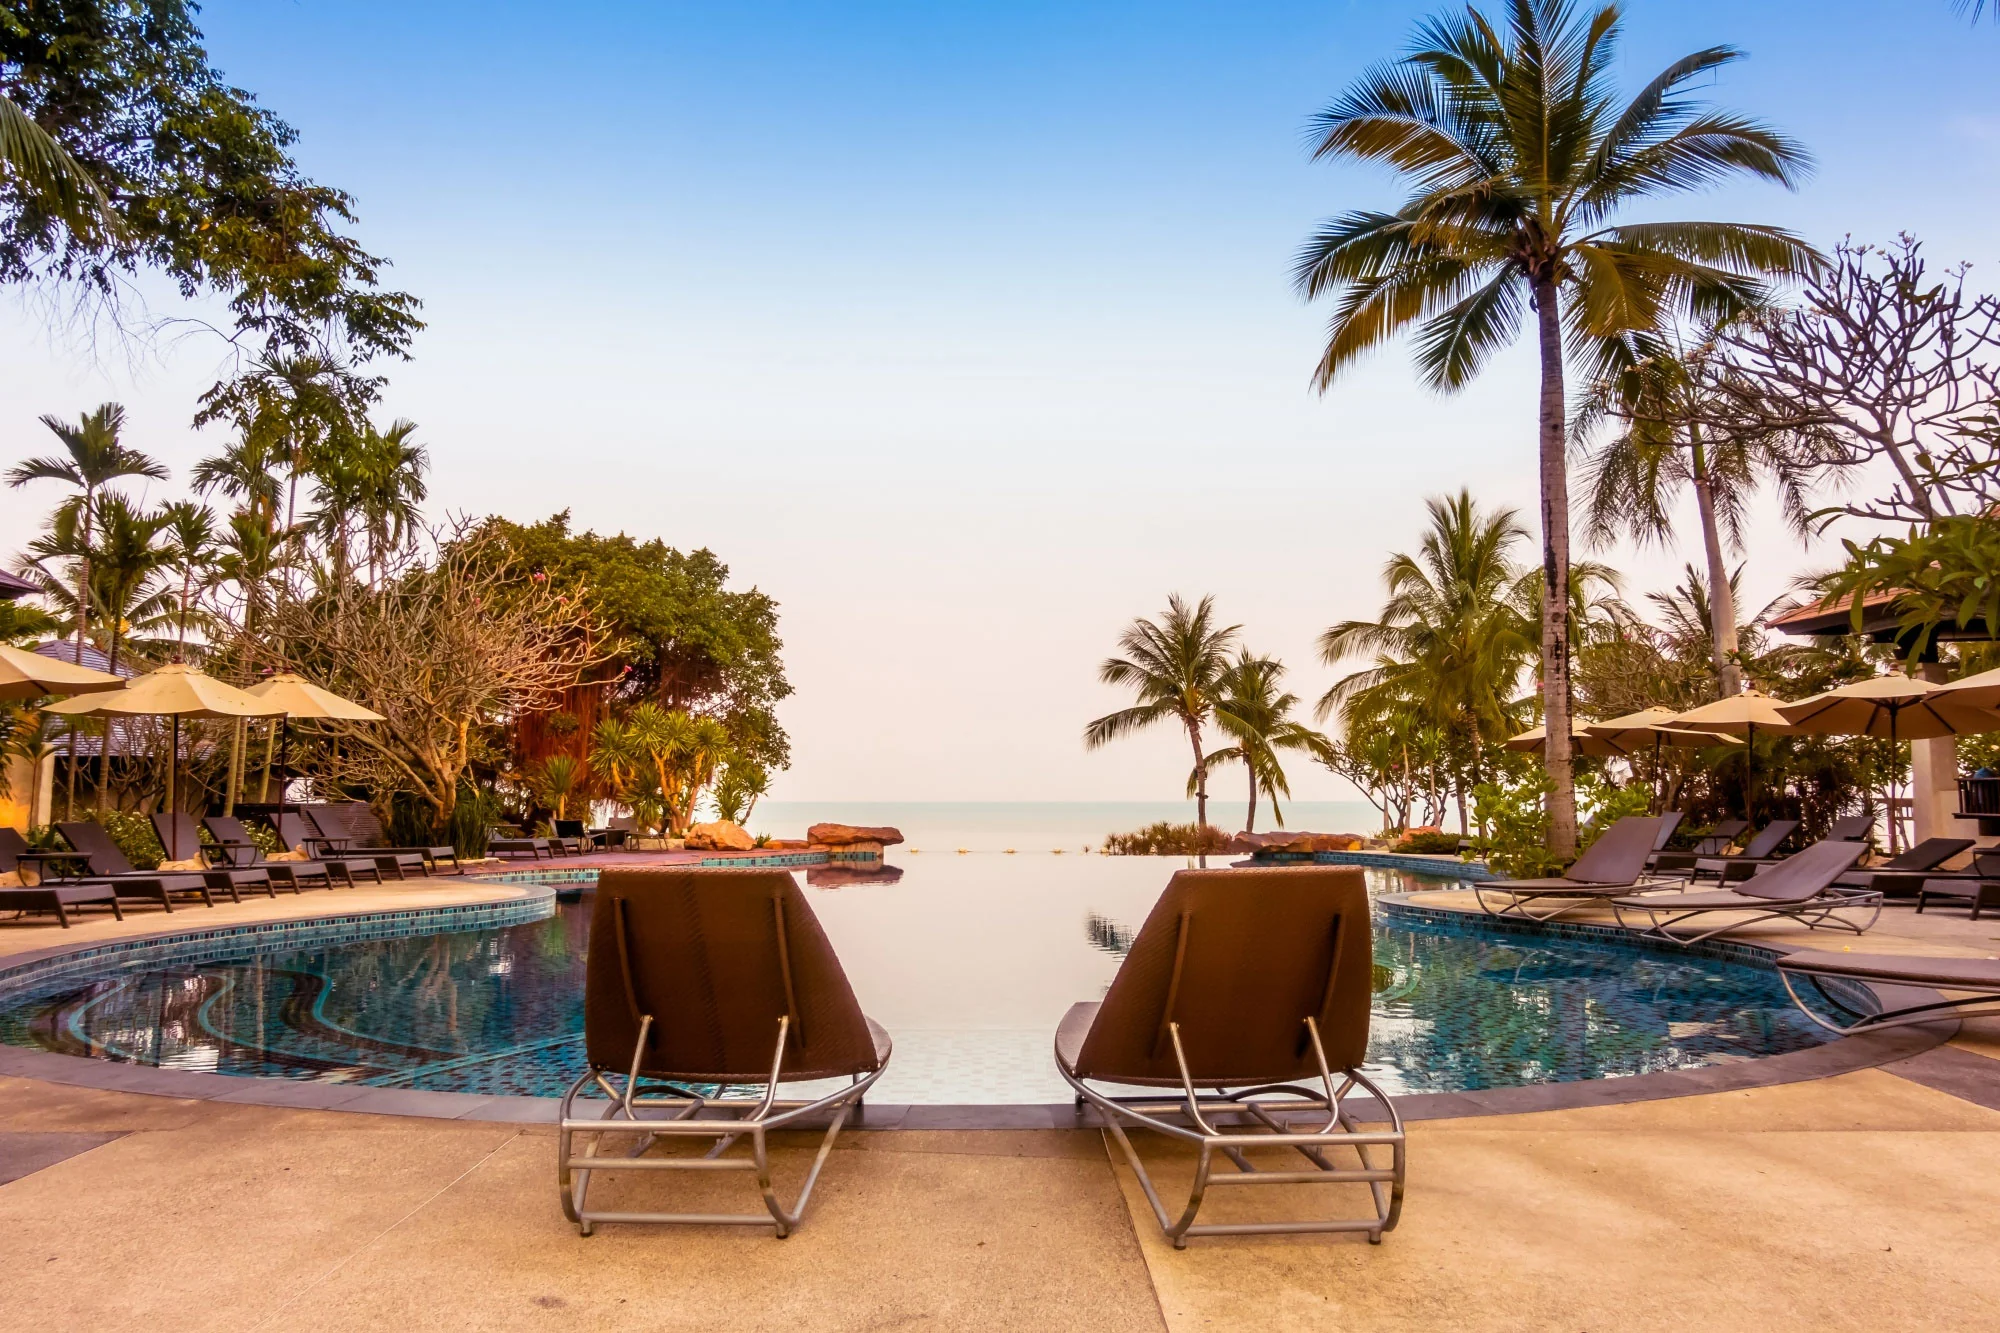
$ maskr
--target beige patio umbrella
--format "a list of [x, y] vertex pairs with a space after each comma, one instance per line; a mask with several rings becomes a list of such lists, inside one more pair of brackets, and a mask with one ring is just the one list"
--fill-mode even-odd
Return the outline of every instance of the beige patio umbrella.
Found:
[[[1816, 734], [1868, 736], [1898, 741], [2000, 730], [2000, 712], [1972, 701], [1975, 696], [1894, 672], [1845, 685], [1780, 707], [1779, 711], [1797, 731]], [[2000, 703], [2000, 690], [1995, 691], [1995, 701]]]
[[1674, 715], [1672, 726], [1743, 736], [1745, 745], [1746, 817], [1754, 822], [1754, 738], [1759, 730], [1787, 733], [1796, 729], [1780, 711], [1780, 702], [1752, 687], [1739, 694]]
[[115, 690], [126, 686], [125, 678], [9, 646], [0, 645], [0, 700], [18, 700], [53, 695], [73, 695]]
[[1663, 747], [1698, 748], [1738, 743], [1733, 737], [1719, 732], [1687, 730], [1673, 725], [1678, 714], [1664, 706], [1653, 706], [1619, 717], [1589, 724], [1584, 729], [1591, 735], [1619, 747], [1624, 753], [1633, 754], [1650, 746], [1653, 753], [1655, 775], [1660, 772], [1660, 752]]
[[[1590, 728], [1595, 725], [1590, 719], [1572, 718], [1571, 727], [1572, 742], [1575, 752], [1590, 757], [1623, 757], [1628, 751], [1608, 738], [1591, 733]], [[1509, 738], [1502, 744], [1510, 751], [1539, 753], [1544, 749], [1546, 738], [1545, 726], [1539, 726]]]
[[[50, 706], [46, 711], [67, 716], [167, 716], [172, 718], [172, 746], [169, 759], [165, 808], [170, 812], [176, 809], [176, 785], [180, 740], [180, 722], [183, 717], [232, 718], [275, 715], [279, 710], [235, 687], [215, 679], [183, 663], [172, 663], [129, 681], [123, 690], [79, 697]], [[179, 860], [178, 847], [167, 847], [169, 859]]]
[[279, 769], [288, 775], [289, 735], [289, 720], [294, 717], [314, 719], [377, 722], [385, 720], [383, 716], [363, 706], [316, 685], [293, 672], [281, 672], [250, 688], [246, 693], [273, 707], [270, 711], [281, 714], [282, 739]]
[[1976, 674], [1936, 687], [1937, 695], [1955, 702], [1985, 708], [2000, 708], [2000, 668]]

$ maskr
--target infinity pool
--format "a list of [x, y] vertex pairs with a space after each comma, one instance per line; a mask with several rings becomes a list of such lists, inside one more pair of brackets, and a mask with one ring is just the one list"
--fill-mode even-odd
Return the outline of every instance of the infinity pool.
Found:
[[[557, 1096], [578, 1071], [588, 899], [530, 924], [339, 944], [175, 963], [157, 958], [61, 977], [0, 996], [0, 1041], [59, 1052], [213, 1073], [503, 1095]], [[897, 1050], [873, 1097], [884, 1103], [1019, 1103], [1069, 1100], [1049, 1056], [1054, 1027], [1072, 1001], [1100, 997], [1176, 862], [1169, 859], [1035, 856], [914, 857], [879, 878], [814, 872], [808, 891], [866, 1011], [891, 1030]], [[1768, 969], [1689, 955], [1422, 924], [1378, 911], [1372, 1065], [1390, 1091], [1453, 1091], [1608, 1077], [1733, 1061], [1803, 1048], [1821, 1039]], [[1369, 871], [1376, 894], [1424, 887], [1411, 876]]]

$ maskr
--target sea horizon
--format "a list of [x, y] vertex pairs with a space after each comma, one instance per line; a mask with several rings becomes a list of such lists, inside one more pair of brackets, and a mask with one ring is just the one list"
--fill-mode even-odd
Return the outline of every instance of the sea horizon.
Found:
[[[1156, 822], [1193, 823], [1196, 809], [1192, 801], [1101, 801], [1067, 802], [995, 801], [759, 801], [745, 825], [749, 832], [777, 838], [801, 838], [808, 825], [825, 822], [894, 827], [903, 833], [908, 851], [1031, 852], [1076, 852], [1100, 848], [1109, 835], [1130, 832]], [[1364, 801], [1281, 801], [1285, 829], [1327, 833], [1373, 833], [1381, 827], [1380, 813]], [[1209, 823], [1232, 833], [1243, 829], [1246, 802], [1241, 799], [1210, 799]], [[1279, 829], [1267, 802], [1259, 801], [1256, 832]]]

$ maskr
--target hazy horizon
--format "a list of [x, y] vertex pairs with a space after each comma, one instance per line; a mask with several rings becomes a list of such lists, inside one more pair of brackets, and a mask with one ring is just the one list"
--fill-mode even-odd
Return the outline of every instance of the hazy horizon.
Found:
[[[1327, 313], [1292, 296], [1290, 256], [1317, 221], [1344, 208], [1399, 200], [1385, 174], [1310, 164], [1300, 144], [1304, 122], [1369, 63], [1395, 56], [1435, 4], [844, 6], [585, 5], [560, 14], [518, 5], [217, 2], [201, 13], [215, 63], [298, 129], [304, 170], [355, 196], [362, 245], [395, 261], [387, 279], [426, 301], [413, 362], [392, 366], [381, 418], [412, 417], [433, 459], [431, 514], [495, 512], [529, 522], [568, 508], [575, 525], [708, 548], [780, 603], [795, 765], [772, 784], [774, 799], [1178, 802], [1191, 757], [1172, 730], [1086, 754], [1083, 723], [1125, 701], [1094, 679], [1120, 628], [1177, 593], [1212, 594], [1254, 647], [1283, 657], [1308, 701], [1341, 674], [1313, 659], [1320, 629], [1376, 610], [1383, 559], [1417, 539], [1424, 497], [1468, 486], [1483, 503], [1535, 511], [1532, 350], [1517, 345], [1466, 394], [1440, 401], [1419, 389], [1404, 346], [1377, 357], [1325, 398], [1307, 387]], [[1804, 141], [1820, 167], [1801, 192], [1747, 186], [1666, 201], [1673, 214], [1779, 222], [1822, 244], [1916, 232], [1936, 267], [1967, 259], [1990, 290], [2000, 103], [1989, 76], [2000, 28], [1970, 25], [1944, 1], [1734, 5], [1631, 4], [1621, 68], [1628, 93], [1673, 57], [1719, 42], [1747, 49], [1709, 94]], [[187, 425], [223, 354], [216, 340], [179, 324], [148, 350], [52, 336], [36, 302], [18, 299], [0, 318], [0, 448], [11, 460], [50, 448], [39, 414], [70, 418], [110, 398], [130, 408], [128, 440], [171, 466], [170, 496], [224, 435]], [[1747, 604], [1755, 609], [1840, 551], [1835, 539], [1803, 551], [1765, 513], [1751, 530]], [[0, 489], [0, 553], [11, 562], [57, 494]], [[1688, 549], [1611, 552], [1634, 599], [1674, 581]], [[1351, 798], [1332, 775], [1300, 763], [1290, 775], [1300, 801]], [[149, 287], [160, 317], [202, 314]]]

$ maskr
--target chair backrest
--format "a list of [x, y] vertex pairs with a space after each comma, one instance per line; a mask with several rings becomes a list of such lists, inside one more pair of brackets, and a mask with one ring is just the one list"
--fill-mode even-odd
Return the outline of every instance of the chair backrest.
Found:
[[1785, 859], [1766, 866], [1749, 878], [1733, 886], [1735, 893], [1768, 901], [1801, 902], [1818, 896], [1840, 875], [1852, 868], [1866, 849], [1865, 844], [1852, 841], [1822, 840]]
[[611, 817], [607, 824], [607, 830], [630, 831], [634, 829], [635, 825], [634, 817], [627, 815]]
[[203, 823], [217, 843], [224, 846], [239, 845], [255, 845], [247, 829], [240, 819], [234, 816], [206, 816]]
[[552, 825], [555, 835], [562, 838], [571, 839], [587, 837], [584, 821], [573, 819], [554, 819]]
[[1925, 871], [1935, 869], [1974, 845], [1974, 839], [1928, 838], [1876, 868], [1891, 871]]
[[287, 850], [297, 851], [308, 847], [312, 839], [319, 831], [312, 826], [302, 812], [297, 810], [282, 811], [271, 812], [268, 818], [280, 841]]
[[153, 812], [150, 818], [168, 860], [181, 860], [201, 855], [201, 844], [193, 816], [183, 812]]
[[1329, 1064], [1336, 1071], [1361, 1064], [1366, 1059], [1372, 989], [1372, 929], [1365, 877], [1357, 866], [1180, 871], [1175, 874], [1132, 943], [1077, 1055], [1078, 1075], [1115, 1082], [1177, 1082], [1180, 1076], [1167, 1024], [1177, 1023], [1190, 1070], [1199, 1086], [1246, 1086], [1318, 1076], [1304, 1020], [1316, 1020]]
[[1841, 817], [1833, 821], [1826, 831], [1825, 838], [1829, 840], [1854, 841], [1865, 841], [1873, 829], [1873, 819], [1866, 814]]
[[1762, 858], [1774, 855], [1779, 847], [1800, 827], [1800, 820], [1773, 820], [1762, 829], [1746, 844], [1743, 854], [1746, 858]]
[[2000, 879], [2000, 847], [1978, 850], [1973, 855], [1973, 866], [1975, 874], [1984, 879]]
[[1718, 822], [1709, 833], [1698, 840], [1694, 849], [1697, 854], [1710, 855], [1724, 853], [1732, 842], [1749, 827], [1747, 820], [1733, 819]]
[[103, 826], [92, 821], [70, 821], [56, 824], [57, 830], [76, 852], [84, 856], [91, 872], [100, 875], [120, 875], [136, 873], [136, 869], [111, 838]]
[[1681, 811], [1668, 811], [1659, 816], [1659, 829], [1652, 849], [1656, 851], [1664, 850], [1685, 817], [1685, 813]]
[[842, 1077], [878, 1068], [874, 1040], [833, 949], [794, 878], [786, 871], [656, 867], [604, 870], [595, 893], [585, 980], [585, 1035], [588, 1060], [598, 1068], [629, 1069], [644, 1013], [654, 1018], [640, 1070], [647, 1074], [689, 1082], [761, 1083], [770, 1076], [781, 1016], [792, 1017], [781, 1070], [786, 1080]]
[[1620, 819], [1598, 837], [1564, 873], [1563, 878], [1581, 883], [1622, 885], [1634, 883], [1644, 870], [1647, 856], [1655, 849], [1660, 818], [1632, 816]]
[[19, 864], [19, 857], [30, 850], [25, 838], [19, 831], [9, 826], [0, 826], [0, 874], [17, 871]]

